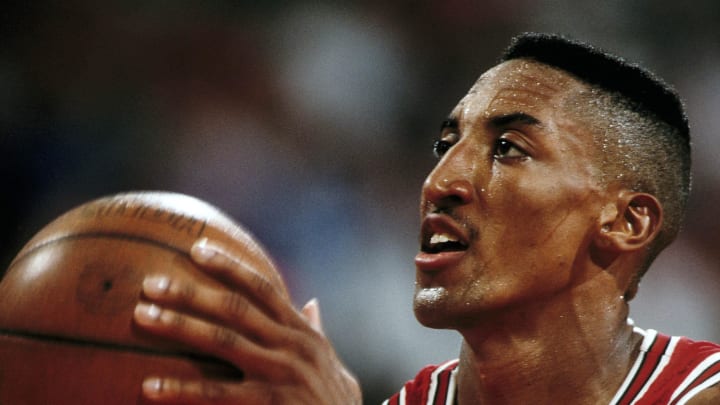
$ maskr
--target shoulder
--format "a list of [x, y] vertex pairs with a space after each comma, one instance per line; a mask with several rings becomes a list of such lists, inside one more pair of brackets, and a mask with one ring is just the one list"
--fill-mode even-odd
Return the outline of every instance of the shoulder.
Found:
[[674, 376], [674, 384], [668, 384], [676, 387], [673, 397], [678, 399], [679, 403], [698, 404], [715, 404], [720, 403], [720, 356], [720, 344], [704, 341], [696, 341], [682, 337], [680, 337], [667, 367], [669, 374]]
[[720, 382], [720, 345], [704, 341], [696, 341], [682, 336], [668, 336], [649, 329], [644, 334], [645, 336], [635, 365], [618, 393], [621, 399], [627, 398], [638, 403], [685, 403], [694, 404], [719, 403], [720, 387], [716, 385]]

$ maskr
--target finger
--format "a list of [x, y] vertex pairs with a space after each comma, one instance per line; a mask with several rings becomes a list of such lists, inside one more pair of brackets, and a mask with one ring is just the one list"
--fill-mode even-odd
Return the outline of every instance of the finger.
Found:
[[262, 383], [250, 382], [233, 383], [209, 380], [189, 381], [168, 378], [150, 377], [143, 382], [142, 391], [144, 397], [154, 403], [165, 404], [197, 405], [204, 404], [248, 404], [257, 405], [282, 403], [274, 393], [274, 389], [270, 386]]
[[152, 333], [186, 345], [202, 353], [225, 360], [239, 368], [247, 375], [257, 375], [261, 376], [282, 375], [287, 364], [277, 352], [264, 348], [232, 330], [223, 326], [217, 325], [153, 304], [142, 302], [135, 307], [134, 318], [137, 324]]
[[[151, 377], [144, 381], [142, 387], [142, 391], [145, 398], [157, 403], [163, 403], [184, 405], [201, 404], [214, 404], [229, 403], [228, 396], [229, 387], [225, 384], [213, 381], [194, 381], [188, 382], [170, 378]], [[248, 403], [236, 398], [233, 402], [239, 404]]]
[[308, 322], [313, 329], [318, 332], [324, 336], [325, 335], [322, 323], [320, 312], [319, 303], [317, 299], [313, 298], [305, 304], [302, 310], [302, 314], [307, 318]]
[[[258, 302], [263, 304], [270, 314], [286, 323], [291, 321], [296, 322], [300, 320], [285, 291], [281, 280], [272, 280], [259, 271], [249, 262], [242, 257], [233, 256], [219, 244], [207, 240], [207, 238], [203, 238], [194, 244], [191, 250], [191, 256], [199, 264], [214, 274], [231, 283], [236, 287], [245, 291]], [[282, 289], [275, 287], [279, 285]]]
[[269, 318], [264, 312], [259, 310], [254, 304], [238, 292], [226, 290], [220, 290], [178, 278], [172, 278], [165, 276], [152, 276], [143, 281], [143, 292], [146, 297], [162, 305], [182, 309], [206, 318], [216, 321], [225, 326], [241, 332], [248, 338], [274, 345], [280, 343], [278, 336], [284, 336], [283, 327]]

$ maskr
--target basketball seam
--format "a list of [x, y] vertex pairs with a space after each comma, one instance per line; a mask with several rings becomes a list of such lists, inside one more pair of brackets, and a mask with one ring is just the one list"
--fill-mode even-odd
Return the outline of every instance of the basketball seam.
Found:
[[68, 235], [49, 240], [34, 246], [22, 255], [17, 257], [8, 267], [6, 271], [7, 273], [17, 264], [38, 250], [47, 246], [58, 243], [70, 240], [85, 239], [90, 239], [94, 238], [99, 239], [116, 239], [148, 244], [180, 254], [186, 257], [190, 257], [189, 253], [177, 246], [168, 244], [148, 237], [111, 232], [90, 232], [88, 233], [83, 233]]

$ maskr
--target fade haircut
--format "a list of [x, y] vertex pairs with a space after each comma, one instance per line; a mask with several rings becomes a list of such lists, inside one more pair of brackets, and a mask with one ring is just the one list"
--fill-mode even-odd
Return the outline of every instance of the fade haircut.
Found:
[[614, 181], [634, 191], [652, 194], [660, 201], [664, 212], [664, 220], [657, 239], [650, 246], [645, 264], [637, 275], [637, 282], [657, 255], [674, 239], [679, 231], [690, 191], [691, 175], [690, 139], [688, 120], [683, 105], [676, 91], [652, 73], [637, 65], [587, 44], [556, 35], [532, 33], [526, 33], [514, 38], [500, 60], [529, 59], [565, 71], [588, 85], [589, 89], [564, 106], [581, 115], [589, 126], [602, 153], [598, 154], [602, 181], [606, 184]]

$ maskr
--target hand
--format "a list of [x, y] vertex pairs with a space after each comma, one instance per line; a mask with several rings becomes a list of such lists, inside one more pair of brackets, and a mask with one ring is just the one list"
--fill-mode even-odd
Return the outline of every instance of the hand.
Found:
[[150, 277], [143, 284], [143, 295], [153, 303], [141, 302], [135, 310], [135, 321], [142, 328], [150, 332], [190, 346], [200, 352], [225, 360], [244, 372], [244, 377], [238, 381], [185, 380], [164, 376], [147, 377], [143, 385], [143, 395], [153, 403], [194, 404], [358, 404], [362, 403], [359, 384], [343, 365], [322, 330], [317, 300], [311, 300], [301, 312], [296, 310], [284, 292], [284, 286], [279, 286], [264, 275], [274, 273], [251, 267], [253, 261], [231, 256], [222, 245], [201, 240], [194, 245], [191, 251], [192, 259], [222, 284], [212, 286], [188, 282], [182, 278]]

